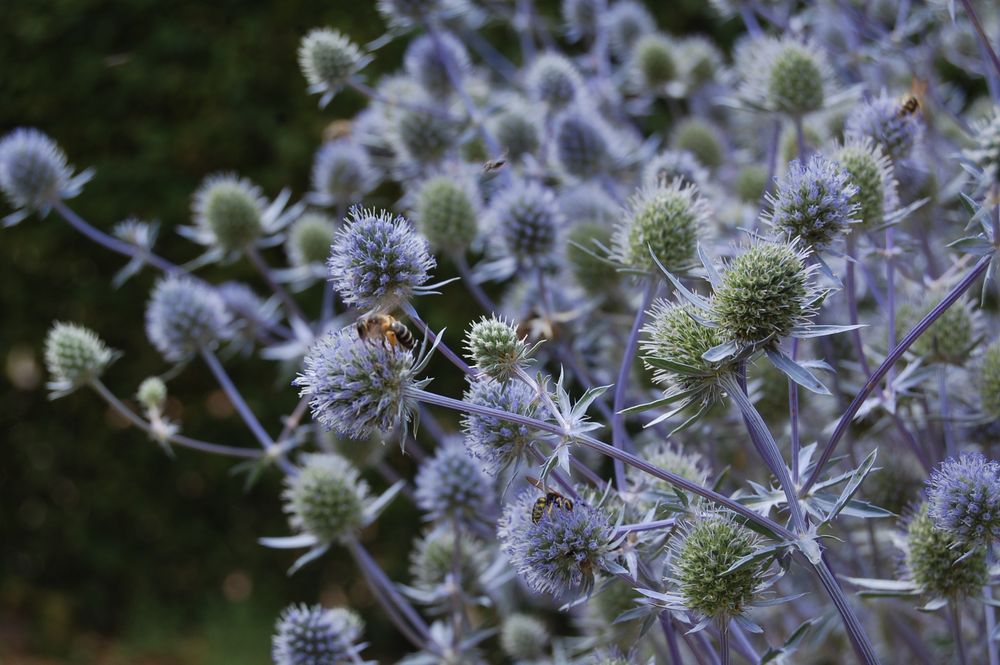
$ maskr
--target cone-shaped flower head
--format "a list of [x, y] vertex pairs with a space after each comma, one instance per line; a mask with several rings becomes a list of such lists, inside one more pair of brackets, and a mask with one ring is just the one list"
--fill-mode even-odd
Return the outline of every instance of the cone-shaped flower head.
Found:
[[478, 463], [472, 459], [465, 448], [459, 436], [447, 441], [438, 449], [433, 457], [421, 465], [415, 480], [417, 505], [431, 520], [458, 522], [464, 524], [470, 524], [481, 520], [490, 512], [493, 496], [489, 490], [490, 481], [482, 472]]
[[621, 62], [627, 60], [634, 46], [643, 35], [653, 32], [656, 28], [656, 23], [649, 11], [642, 3], [635, 0], [621, 0], [614, 3], [608, 10], [604, 19], [609, 49], [616, 59]]
[[343, 457], [330, 453], [307, 455], [298, 475], [286, 477], [286, 486], [283, 495], [290, 524], [297, 531], [315, 536], [320, 543], [344, 540], [353, 537], [363, 525], [365, 507], [372, 501], [367, 483], [361, 479], [358, 470]]
[[547, 264], [552, 261], [563, 222], [562, 214], [552, 191], [532, 181], [527, 183], [517, 182], [495, 196], [491, 202], [488, 212], [490, 223], [504, 249], [520, 263], [527, 265]]
[[980, 378], [979, 385], [981, 405], [984, 412], [996, 418], [1000, 418], [1000, 341], [995, 341], [989, 345], [984, 353], [980, 362]]
[[300, 604], [287, 607], [278, 618], [272, 642], [272, 659], [276, 665], [345, 665], [358, 662], [356, 642], [360, 639], [363, 629], [363, 622], [357, 614], [350, 610], [342, 608], [327, 609], [319, 605], [308, 606]]
[[677, 78], [678, 74], [678, 65], [676, 59], [676, 48], [672, 40], [662, 33], [655, 32], [641, 36], [634, 46], [631, 57], [632, 72], [636, 83], [643, 92], [655, 94], [662, 90], [665, 85]]
[[[463, 430], [466, 435], [466, 444], [474, 457], [482, 462], [484, 471], [493, 476], [497, 475], [500, 471], [523, 457], [527, 446], [537, 439], [537, 432], [529, 426], [481, 414], [469, 413], [463, 419]], [[502, 381], [491, 379], [478, 379], [472, 381], [463, 399], [471, 404], [497, 409], [528, 417], [535, 417], [539, 409], [539, 403], [534, 391], [526, 384], [518, 380]]]
[[321, 106], [326, 106], [335, 94], [359, 71], [372, 59], [362, 54], [358, 47], [347, 37], [338, 31], [325, 28], [316, 28], [302, 38], [298, 52], [300, 67], [309, 85], [309, 92], [321, 94]]
[[937, 467], [929, 478], [927, 494], [930, 516], [936, 528], [943, 530], [959, 542], [990, 544], [1000, 536], [1000, 464], [987, 458], [980, 453], [964, 453], [958, 459], [948, 458]]
[[805, 165], [796, 160], [791, 163], [785, 175], [778, 183], [776, 193], [766, 195], [771, 208], [768, 218], [770, 223], [789, 238], [800, 238], [804, 244], [817, 251], [825, 248], [848, 231], [848, 224], [856, 221], [858, 206], [853, 199], [859, 190], [850, 182], [847, 172], [839, 165], [816, 152]]
[[452, 85], [445, 59], [450, 60], [456, 74], [460, 77], [464, 75], [470, 66], [468, 54], [463, 44], [450, 33], [441, 33], [438, 41], [429, 35], [420, 35], [411, 41], [404, 56], [404, 66], [408, 74], [422, 86], [428, 94], [435, 96], [444, 96], [451, 93]]
[[85, 171], [75, 176], [64, 152], [51, 138], [34, 128], [16, 128], [0, 140], [0, 188], [12, 206], [19, 210], [4, 219], [5, 225], [12, 225], [22, 220], [33, 211], [45, 216], [53, 205], [60, 200], [72, 198], [79, 194], [83, 185], [91, 178], [91, 171]]
[[925, 593], [938, 597], [952, 598], [968, 596], [979, 593], [987, 582], [988, 576], [985, 548], [977, 544], [971, 555], [965, 556], [969, 548], [958, 541], [949, 532], [936, 528], [928, 511], [928, 506], [924, 502], [910, 521], [906, 534], [906, 544], [905, 563], [911, 577]]
[[607, 11], [606, 0], [562, 0], [561, 7], [561, 14], [565, 25], [566, 33], [570, 40], [575, 42], [584, 39], [590, 40], [596, 36], [603, 14]]
[[669, 183], [662, 182], [644, 187], [630, 200], [622, 222], [618, 227], [613, 239], [613, 258], [624, 265], [637, 270], [652, 272], [657, 270], [653, 255], [671, 272], [681, 272], [693, 265], [699, 233], [707, 223], [711, 210], [707, 202], [700, 196], [696, 187], [676, 179]]
[[449, 175], [437, 175], [424, 181], [417, 194], [414, 214], [415, 220], [420, 230], [433, 247], [452, 253], [462, 253], [475, 241], [478, 234], [478, 217], [480, 213], [480, 205], [478, 195], [473, 185], [460, 178]]
[[407, 220], [400, 216], [393, 216], [388, 212], [353, 207], [342, 229], [336, 235], [328, 265], [331, 280], [345, 302], [366, 309], [390, 310], [413, 295], [421, 292], [421, 287], [429, 278], [428, 272], [436, 265], [435, 259], [429, 254], [427, 241], [418, 235]]
[[501, 647], [507, 656], [518, 661], [529, 661], [540, 659], [548, 649], [552, 638], [544, 623], [539, 619], [528, 614], [520, 613], [514, 613], [507, 617], [502, 624], [500, 636]]
[[[416, 540], [410, 554], [410, 572], [413, 579], [413, 586], [424, 591], [438, 590], [444, 585], [454, 569], [456, 553], [455, 533], [451, 526], [443, 524], [431, 530]], [[491, 562], [491, 553], [484, 543], [467, 532], [461, 534], [460, 545], [457, 549], [459, 558], [458, 571], [463, 590], [467, 593], [477, 593], [482, 590], [480, 583]], [[442, 604], [451, 604], [451, 593], [442, 597]]]
[[567, 106], [576, 99], [582, 90], [583, 84], [582, 80], [574, 65], [567, 59], [559, 54], [547, 53], [538, 56], [532, 64], [527, 74], [527, 88], [533, 98], [544, 103], [552, 110], [558, 110]]
[[[721, 376], [732, 371], [730, 366], [706, 361], [702, 355], [724, 341], [717, 328], [706, 326], [694, 319], [695, 310], [690, 304], [678, 304], [660, 300], [655, 302], [649, 313], [651, 319], [641, 331], [647, 336], [640, 341], [640, 346], [647, 368], [654, 370], [653, 380], [669, 393], [699, 391], [703, 403], [714, 402], [723, 395], [718, 382]], [[666, 365], [656, 362], [661, 359], [668, 361]], [[678, 366], [689, 368], [682, 371]]]
[[595, 575], [605, 568], [605, 562], [613, 556], [611, 548], [614, 530], [604, 513], [584, 503], [573, 503], [571, 509], [564, 505], [543, 510], [539, 520], [534, 523], [532, 513], [537, 499], [541, 496], [538, 490], [532, 488], [521, 493], [515, 500], [508, 503], [498, 524], [498, 536], [502, 550], [523, 581], [534, 591], [561, 597], [574, 592], [587, 593], [593, 588]]
[[829, 66], [822, 51], [814, 44], [802, 42], [793, 37], [763, 37], [748, 42], [739, 49], [736, 58], [743, 81], [740, 92], [742, 98], [755, 107], [786, 113], [793, 116], [800, 116], [821, 109], [829, 93], [831, 75]]
[[643, 169], [643, 175], [642, 182], [647, 188], [662, 184], [668, 184], [676, 179], [680, 179], [686, 184], [692, 184], [702, 188], [709, 182], [709, 173], [693, 153], [687, 150], [665, 150], [649, 161]]
[[540, 146], [538, 126], [529, 110], [515, 105], [504, 109], [493, 118], [491, 122], [494, 134], [501, 148], [506, 152], [510, 159], [516, 161], [522, 159], [525, 155], [534, 153]]
[[[651, 464], [666, 470], [699, 485], [704, 485], [709, 478], [709, 471], [701, 455], [696, 452], [687, 452], [673, 442], [657, 441], [642, 449], [642, 457]], [[656, 503], [663, 503], [664, 498], [670, 498], [675, 492], [674, 486], [664, 480], [653, 477], [632, 467], [627, 467], [626, 474], [630, 493], [647, 493], [640, 501], [640, 508], [644, 511]]]
[[852, 200], [858, 207], [857, 216], [864, 227], [871, 228], [882, 224], [886, 214], [892, 211], [898, 203], [897, 192], [897, 184], [892, 163], [880, 147], [869, 139], [848, 138], [845, 144], [834, 152], [833, 160], [839, 163], [848, 174], [850, 182], [857, 190]]
[[243, 250], [255, 242], [263, 230], [262, 216], [266, 203], [259, 187], [249, 181], [234, 174], [214, 174], [206, 178], [193, 197], [192, 212], [196, 227], [204, 234], [205, 242], [227, 252]]
[[345, 207], [353, 204], [374, 188], [377, 183], [377, 175], [372, 166], [367, 152], [359, 145], [351, 141], [342, 139], [324, 143], [316, 152], [311, 173], [312, 191], [309, 196], [309, 201], [315, 205], [324, 206], [340, 205]]
[[905, 112], [899, 99], [891, 98], [884, 91], [881, 95], [870, 99], [857, 106], [846, 119], [845, 135], [849, 137], [868, 138], [880, 146], [893, 162], [906, 158], [921, 138], [924, 125], [919, 112]]
[[[944, 311], [934, 322], [911, 346], [911, 351], [929, 362], [945, 363], [960, 366], [964, 365], [977, 343], [977, 329], [979, 325], [979, 319], [968, 298], [961, 298]], [[900, 304], [897, 311], [898, 329], [903, 333], [911, 329], [934, 309], [947, 296], [947, 290], [942, 285], [923, 289], [908, 300]]]
[[167, 388], [163, 380], [158, 377], [148, 377], [140, 384], [136, 393], [136, 398], [145, 408], [150, 410], [161, 411], [166, 403], [167, 395]]
[[584, 179], [608, 172], [613, 165], [614, 158], [612, 152], [610, 131], [603, 121], [594, 114], [577, 107], [566, 111], [560, 115], [556, 123], [555, 134], [556, 156], [559, 164], [565, 172], [575, 177]]
[[817, 295], [812, 282], [814, 267], [805, 265], [809, 252], [796, 243], [757, 241], [730, 262], [724, 271], [712, 301], [712, 317], [719, 325], [719, 332], [724, 340], [730, 340], [742, 345], [764, 344], [786, 337], [801, 325], [807, 324], [815, 310], [813, 303]]
[[313, 417], [327, 428], [353, 439], [367, 438], [377, 432], [385, 433], [409, 422], [414, 403], [407, 390], [423, 387], [429, 380], [416, 380], [424, 364], [415, 360], [413, 353], [398, 345], [361, 340], [353, 330], [346, 329], [329, 333], [316, 341], [305, 356], [303, 370], [292, 383], [301, 388], [300, 395], [309, 397]]
[[526, 365], [529, 361], [529, 349], [523, 337], [518, 337], [517, 331], [514, 325], [494, 315], [490, 317], [485, 317], [472, 324], [466, 336], [466, 344], [467, 356], [478, 369], [491, 377], [501, 380], [509, 379], [515, 372], [517, 367]]
[[764, 572], [762, 564], [752, 564], [726, 574], [737, 561], [753, 553], [759, 545], [759, 536], [729, 517], [716, 514], [709, 514], [685, 525], [683, 538], [673, 541], [672, 578], [687, 608], [702, 616], [725, 621], [740, 615], [755, 598], [763, 581]]
[[219, 293], [203, 282], [187, 276], [169, 276], [157, 282], [147, 306], [145, 317], [146, 332], [149, 340], [168, 361], [181, 361], [195, 354], [202, 348], [210, 348], [219, 342], [230, 338], [233, 332], [231, 315]]
[[394, 110], [394, 137], [397, 151], [403, 158], [414, 164], [426, 165], [439, 163], [455, 146], [459, 137], [459, 129], [452, 117], [445, 115], [444, 111], [431, 108], [429, 102], [418, 97], [418, 106], [410, 106]]
[[715, 126], [703, 120], [696, 118], [688, 118], [679, 123], [673, 130], [671, 138], [671, 146], [676, 150], [689, 152], [695, 156], [699, 163], [711, 169], [721, 166], [725, 158], [725, 152], [721, 135]]
[[589, 294], [603, 294], [613, 289], [619, 280], [620, 274], [615, 266], [608, 261], [598, 257], [597, 253], [601, 251], [597, 243], [606, 248], [612, 245], [613, 230], [607, 225], [594, 220], [575, 224], [567, 235], [569, 245], [566, 251], [568, 266], [576, 282]]
[[303, 215], [290, 227], [285, 247], [286, 254], [290, 263], [294, 266], [302, 266], [325, 263], [331, 252], [331, 247], [336, 231], [336, 226], [333, 220], [328, 216], [320, 213], [310, 212]]
[[70, 391], [84, 385], [101, 376], [109, 364], [115, 359], [116, 355], [100, 338], [97, 334], [85, 327], [70, 323], [55, 322], [49, 331], [45, 341], [44, 352], [45, 364], [52, 378], [49, 387], [57, 393]]

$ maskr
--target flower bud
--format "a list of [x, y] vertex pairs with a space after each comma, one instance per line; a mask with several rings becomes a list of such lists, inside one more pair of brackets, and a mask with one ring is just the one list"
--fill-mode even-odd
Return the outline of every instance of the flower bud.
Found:
[[426, 180], [421, 186], [417, 196], [414, 216], [420, 230], [433, 246], [449, 253], [459, 254], [464, 252], [475, 240], [478, 234], [478, 223], [479, 207], [477, 197], [471, 185], [448, 175], [439, 175]]
[[335, 223], [329, 216], [320, 213], [310, 212], [304, 214], [291, 225], [285, 245], [286, 254], [290, 263], [294, 266], [302, 266], [325, 263], [331, 253], [331, 247], [336, 231]]
[[283, 495], [290, 524], [297, 531], [313, 535], [321, 543], [344, 540], [353, 537], [362, 526], [365, 508], [371, 501], [369, 488], [356, 469], [346, 459], [331, 453], [307, 455], [298, 475], [286, 477], [286, 488]]
[[554, 111], [565, 107], [575, 100], [583, 86], [582, 79], [573, 64], [563, 56], [552, 53], [546, 53], [537, 57], [527, 74], [527, 87], [533, 98], [542, 102]]
[[502, 624], [500, 636], [501, 647], [507, 656], [518, 661], [533, 660], [541, 658], [547, 650], [551, 640], [551, 635], [542, 621], [530, 615], [521, 613], [516, 613], [507, 617]]
[[714, 126], [702, 120], [690, 118], [680, 122], [673, 130], [671, 140], [671, 146], [678, 151], [688, 151], [696, 157], [699, 163], [710, 169], [715, 169], [722, 165], [724, 158], [724, 149], [721, 136]]
[[312, 93], [322, 93], [321, 106], [326, 106], [335, 93], [369, 62], [370, 58], [363, 55], [356, 45], [348, 38], [338, 31], [325, 28], [318, 28], [309, 32], [301, 41], [298, 53], [300, 66]]
[[513, 325], [495, 316], [484, 317], [470, 327], [466, 337], [467, 356], [479, 370], [496, 379], [507, 380], [515, 373], [517, 367], [527, 364], [529, 350], [523, 338], [519, 338]]
[[928, 512], [936, 528], [944, 531], [960, 543], [977, 543], [988, 544], [1000, 537], [1000, 464], [979, 453], [964, 453], [958, 459], [948, 458], [934, 470], [927, 482]]
[[50, 329], [45, 341], [44, 357], [46, 366], [53, 379], [51, 387], [56, 390], [70, 390], [80, 387], [101, 376], [106, 368], [115, 358], [116, 354], [92, 331], [76, 324], [56, 322]]
[[79, 194], [83, 184], [91, 178], [90, 172], [86, 171], [74, 177], [65, 153], [51, 138], [34, 128], [16, 128], [0, 140], [0, 187], [9, 201], [18, 211], [7, 217], [4, 221], [8, 226], [19, 222], [31, 212], [39, 212], [42, 216], [46, 215], [50, 207], [60, 200], [72, 198]]
[[631, 58], [633, 71], [636, 78], [636, 83], [643, 88], [643, 92], [655, 93], [663, 88], [667, 84], [677, 78], [678, 68], [675, 56], [675, 46], [670, 39], [661, 33], [654, 32], [642, 36], [635, 44]]
[[987, 348], [982, 357], [980, 364], [980, 380], [979, 384], [981, 405], [984, 412], [996, 418], [1000, 418], [1000, 341], [994, 341]]
[[188, 276], [169, 276], [157, 282], [147, 306], [145, 319], [147, 337], [162, 355], [169, 361], [175, 362], [187, 359], [203, 348], [210, 348], [232, 336], [232, 320], [224, 302], [218, 292], [202, 282]]
[[195, 225], [206, 234], [212, 244], [227, 252], [245, 249], [256, 241], [263, 229], [262, 212], [266, 204], [259, 188], [246, 179], [233, 174], [218, 174], [207, 177], [194, 196], [192, 206]]
[[680, 272], [690, 267], [694, 261], [699, 233], [707, 223], [711, 211], [706, 201], [700, 196], [696, 187], [676, 181], [643, 187], [629, 202], [626, 213], [613, 238], [613, 257], [623, 265], [651, 273], [658, 270], [652, 256], [657, 258], [667, 270]]
[[167, 394], [167, 388], [163, 380], [158, 377], [153, 376], [145, 379], [139, 386], [136, 395], [137, 400], [142, 404], [145, 409], [161, 412], [166, 402]]
[[906, 534], [906, 566], [915, 582], [929, 595], [948, 598], [964, 597], [978, 594], [988, 582], [986, 553], [983, 547], [976, 546], [972, 554], [967, 557], [968, 548], [954, 538], [949, 532], [935, 528], [933, 521], [928, 512], [928, 507], [925, 502], [910, 521]]
[[429, 519], [467, 524], [481, 521], [491, 508], [492, 498], [489, 488], [490, 482], [467, 452], [460, 438], [454, 438], [445, 442], [431, 459], [422, 464], [416, 476], [416, 503]]

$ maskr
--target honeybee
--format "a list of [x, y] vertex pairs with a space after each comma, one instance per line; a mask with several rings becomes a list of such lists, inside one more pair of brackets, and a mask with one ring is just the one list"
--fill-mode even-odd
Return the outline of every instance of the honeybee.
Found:
[[400, 346], [407, 350], [413, 350], [416, 345], [414, 337], [410, 331], [404, 324], [388, 314], [373, 313], [364, 316], [357, 321], [356, 328], [359, 338], [366, 341], [387, 344], [393, 347]]
[[899, 117], [904, 117], [915, 114], [920, 108], [920, 102], [916, 96], [911, 95], [904, 100], [898, 112]]
[[536, 500], [532, 508], [531, 517], [533, 523], [537, 523], [546, 515], [550, 515], [553, 509], [557, 508], [561, 510], [572, 511], [573, 507], [572, 501], [568, 498], [548, 488], [537, 479], [529, 476], [525, 479], [531, 484], [543, 492], [544, 494]]

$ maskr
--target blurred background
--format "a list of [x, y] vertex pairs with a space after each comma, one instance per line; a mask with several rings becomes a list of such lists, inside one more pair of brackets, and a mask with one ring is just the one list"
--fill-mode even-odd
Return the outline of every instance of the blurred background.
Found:
[[[47, 401], [41, 345], [52, 320], [74, 321], [92, 328], [125, 356], [109, 370], [105, 381], [121, 397], [131, 396], [142, 379], [165, 368], [143, 334], [143, 310], [154, 275], [147, 271], [115, 291], [109, 281], [125, 260], [83, 239], [53, 214], [0, 232], [0, 392], [0, 663], [268, 664], [271, 630], [279, 611], [290, 602], [349, 604], [366, 618], [367, 657], [388, 663], [400, 657], [402, 645], [347, 561], [335, 551], [290, 579], [284, 574], [294, 556], [257, 545], [257, 537], [289, 533], [278, 497], [282, 486], [272, 472], [247, 492], [228, 461], [178, 449], [174, 461], [136, 429], [128, 429], [89, 391], [79, 391], [55, 403]], [[5, 0], [0, 3], [0, 134], [20, 125], [36, 126], [57, 140], [77, 168], [95, 167], [96, 177], [71, 204], [86, 219], [104, 231], [128, 216], [161, 221], [159, 252], [176, 262], [195, 258], [199, 249], [177, 236], [175, 227], [189, 223], [190, 196], [206, 174], [236, 169], [274, 196], [286, 185], [299, 197], [308, 189], [312, 156], [329, 121], [353, 116], [365, 100], [344, 92], [324, 111], [307, 92], [295, 58], [299, 38], [314, 26], [333, 25], [363, 44], [383, 34], [384, 24], [370, 0], [197, 1], [115, 0]], [[182, 420], [184, 433], [223, 443], [250, 446], [251, 439], [206, 370], [195, 363], [171, 384], [170, 414]], [[231, 362], [229, 370], [264, 423], [274, 426], [297, 402], [289, 377], [262, 360]], [[392, 578], [407, 580], [407, 544], [417, 532], [420, 518], [400, 500], [365, 538]], [[740, 26], [717, 24], [701, 0], [649, 4], [662, 28], [673, 33], [712, 32], [726, 47]], [[443, 300], [420, 303], [430, 323], [457, 331], [477, 312], [443, 310]], [[367, 76], [398, 69], [405, 38], [380, 50]], [[263, 289], [252, 271], [238, 263], [205, 277], [246, 280]], [[434, 387], [452, 395], [461, 390], [460, 378], [443, 366]], [[389, 462], [405, 475], [412, 475], [412, 463], [395, 452]], [[540, 12], [558, 22], [558, 1], [538, 2]], [[501, 47], [515, 42], [501, 29], [486, 36]], [[399, 192], [379, 191], [380, 203], [391, 207]], [[306, 310], [318, 313], [318, 299], [302, 298]], [[435, 277], [450, 277], [452, 267], [442, 264]]]

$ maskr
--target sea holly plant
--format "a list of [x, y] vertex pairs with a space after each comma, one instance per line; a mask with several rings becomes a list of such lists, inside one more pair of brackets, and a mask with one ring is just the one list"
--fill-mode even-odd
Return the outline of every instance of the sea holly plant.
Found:
[[[135, 218], [92, 225], [70, 206], [92, 174], [75, 172], [59, 145], [39, 129], [18, 128], [0, 140], [0, 186], [11, 207], [6, 223], [66, 224], [127, 260], [112, 285], [145, 279], [151, 296], [137, 321], [164, 367], [137, 386], [121, 386], [117, 369], [139, 351], [114, 352], [100, 337], [101, 320], [54, 324], [43, 348], [52, 398], [77, 400], [89, 389], [173, 458], [187, 449], [234, 458], [251, 479], [280, 473], [290, 536], [257, 535], [274, 553], [274, 569], [310, 577], [342, 548], [401, 640], [364, 638], [364, 618], [348, 606], [327, 608], [304, 597], [276, 617], [271, 656], [278, 665], [401, 660], [406, 663], [767, 663], [854, 659], [866, 665], [901, 660], [999, 664], [994, 540], [1000, 532], [1000, 473], [992, 438], [1000, 408], [1000, 368], [993, 287], [1000, 219], [997, 99], [1000, 68], [984, 26], [997, 24], [968, 2], [950, 16], [939, 3], [874, 4], [713, 2], [709, 11], [745, 30], [735, 42], [681, 34], [637, 0], [566, 0], [555, 15], [545, 3], [381, 0], [386, 34], [366, 45], [334, 24], [303, 34], [298, 56], [304, 94], [319, 94], [319, 113], [334, 121], [312, 160], [309, 182], [291, 183], [272, 200], [254, 183], [254, 168], [206, 176], [190, 198], [191, 224], [175, 229], [194, 246], [175, 262], [156, 253], [156, 239], [171, 228]], [[177, 374], [208, 371], [246, 429], [247, 442], [214, 443], [187, 435]], [[278, 377], [294, 407], [277, 423], [261, 418], [244, 395], [271, 382], [235, 383], [228, 368], [241, 364]], [[337, 115], [340, 95], [360, 96], [364, 108], [352, 119]], [[868, 598], [898, 595], [924, 612], [906, 614]], [[409, 576], [391, 579], [382, 564], [396, 555]], [[389, 524], [388, 507], [415, 518]], [[398, 62], [381, 46], [401, 39]], [[943, 609], [951, 638], [937, 635]]]

